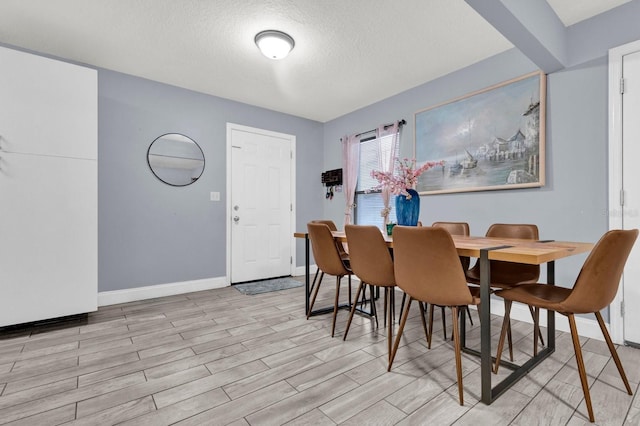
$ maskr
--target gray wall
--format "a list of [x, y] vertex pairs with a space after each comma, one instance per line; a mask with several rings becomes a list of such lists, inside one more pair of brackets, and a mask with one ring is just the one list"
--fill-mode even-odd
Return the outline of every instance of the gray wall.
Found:
[[[468, 221], [473, 234], [482, 235], [490, 224], [498, 222], [537, 223], [542, 239], [596, 241], [608, 228], [608, 64], [607, 59], [608, 49], [640, 38], [640, 29], [634, 18], [640, 15], [640, 2], [635, 1], [625, 6], [570, 27], [567, 31], [567, 46], [572, 66], [547, 76], [546, 185], [541, 188], [421, 196], [421, 221], [427, 224], [437, 220]], [[536, 70], [535, 66], [515, 48], [481, 62], [339, 118], [325, 124], [325, 169], [340, 166], [339, 138], [344, 135], [374, 128], [379, 124], [402, 118], [407, 120], [401, 139], [401, 156], [413, 156], [415, 112]], [[560, 285], [572, 286], [586, 255], [582, 255], [556, 262], [556, 280]], [[340, 196], [325, 204], [326, 216], [343, 224], [344, 197]], [[598, 34], [597, 43], [591, 34]]]
[[[301, 226], [322, 211], [322, 197], [305, 189], [317, 186], [322, 168], [323, 124], [312, 121], [99, 68], [99, 189], [99, 292], [159, 284], [226, 276], [226, 123], [230, 122], [295, 135], [297, 152], [297, 223]], [[147, 147], [159, 135], [176, 132], [189, 136], [201, 146], [205, 156], [205, 167], [202, 177], [192, 185], [185, 187], [172, 187], [161, 182], [149, 170], [146, 160]], [[221, 192], [221, 202], [208, 201], [211, 190]], [[304, 260], [303, 246], [298, 245], [297, 258]]]
[[[535, 70], [534, 64], [514, 49], [324, 124], [99, 68], [99, 292], [167, 283], [226, 276], [226, 258], [226, 122], [297, 135], [296, 228], [302, 230], [308, 221], [317, 218], [332, 218], [339, 224], [343, 223], [344, 199], [340, 193], [331, 201], [325, 200], [319, 174], [324, 170], [341, 167], [340, 136], [370, 129], [401, 117], [407, 120], [401, 139], [401, 156], [411, 156], [413, 151], [414, 115], [417, 111]], [[640, 27], [634, 22], [640, 13], [640, 0], [636, 0], [567, 29], [567, 52], [572, 67], [548, 76], [547, 111], [547, 183], [544, 188], [423, 196], [421, 219], [425, 224], [437, 220], [468, 220], [474, 234], [482, 234], [492, 222], [533, 222], [539, 225], [542, 238], [594, 241], [607, 229], [607, 49], [640, 38]], [[158, 136], [170, 132], [182, 133], [199, 142], [207, 159], [201, 180], [190, 186], [177, 188], [159, 182], [148, 169], [145, 156], [149, 144]], [[572, 283], [584, 257], [559, 261], [557, 273], [560, 282]], [[298, 241], [296, 253], [298, 267], [304, 263], [303, 243]], [[210, 191], [220, 191], [222, 202], [209, 202]]]
[[[607, 133], [606, 60], [600, 59], [583, 66], [550, 75], [547, 80], [546, 185], [540, 188], [430, 195], [421, 197], [421, 221], [426, 224], [436, 221], [468, 221], [473, 235], [483, 235], [491, 223], [537, 223], [542, 239], [594, 241], [607, 229], [607, 218], [604, 213], [607, 207]], [[402, 131], [401, 144], [401, 156], [413, 156], [414, 132], [414, 112], [536, 70], [534, 65], [514, 49], [481, 62], [333, 121], [325, 125], [325, 157], [328, 169], [340, 162], [340, 152], [335, 150], [339, 135], [372, 128], [379, 124], [403, 117], [407, 122]], [[558, 263], [556, 272], [558, 281], [572, 284], [584, 256], [577, 256]], [[345, 198], [340, 197], [325, 203], [327, 216], [341, 223]]]

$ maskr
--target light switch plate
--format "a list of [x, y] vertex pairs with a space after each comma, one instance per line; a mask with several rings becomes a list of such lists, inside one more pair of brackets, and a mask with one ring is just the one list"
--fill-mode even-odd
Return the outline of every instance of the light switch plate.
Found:
[[210, 200], [213, 201], [220, 201], [220, 192], [210, 192]]

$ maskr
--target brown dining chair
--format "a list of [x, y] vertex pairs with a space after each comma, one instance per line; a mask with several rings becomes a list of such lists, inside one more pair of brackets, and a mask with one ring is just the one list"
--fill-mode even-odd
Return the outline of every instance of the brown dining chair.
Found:
[[[336, 240], [336, 245], [340, 254], [341, 258], [349, 260], [349, 254], [347, 248], [346, 243], [341, 242]], [[311, 223], [321, 223], [325, 224], [329, 227], [330, 231], [338, 231], [337, 227], [334, 221], [325, 219], [321, 220], [312, 220]]]
[[[432, 224], [433, 227], [440, 227], [446, 229], [451, 235], [468, 236], [470, 235], [470, 228], [468, 223], [464, 222], [447, 222], [437, 221]], [[462, 268], [465, 272], [469, 269], [470, 263], [470, 257], [459, 256]]]
[[383, 288], [385, 301], [384, 306], [384, 313], [388, 330], [387, 337], [388, 354], [390, 354], [393, 337], [393, 318], [392, 314], [393, 294], [395, 287], [395, 280], [393, 262], [389, 249], [379, 228], [375, 226], [353, 225], [346, 225], [345, 230], [350, 249], [350, 260], [351, 270], [361, 281], [356, 292], [355, 302], [352, 306], [344, 334], [344, 341], [347, 336], [361, 291], [368, 286], [370, 288], [372, 312], [376, 317], [377, 324], [377, 314], [373, 294], [373, 287]]
[[[468, 223], [464, 222], [445, 222], [439, 221], [432, 224], [433, 227], [439, 227], [445, 229], [452, 235], [470, 236], [470, 229]], [[470, 257], [459, 256], [462, 268], [465, 273], [469, 269], [470, 261]], [[445, 307], [441, 307], [441, 313], [444, 339], [447, 340], [446, 327]], [[434, 308], [431, 304], [429, 311], [429, 333], [431, 333], [433, 320]], [[468, 306], [463, 307], [466, 312], [472, 326], [473, 322]], [[480, 292], [475, 288], [471, 289], [475, 292]]]
[[389, 361], [388, 371], [390, 372], [409, 313], [413, 300], [452, 308], [453, 336], [459, 397], [460, 406], [464, 404], [462, 379], [460, 338], [457, 318], [459, 306], [479, 304], [480, 299], [472, 295], [466, 281], [452, 237], [445, 229], [432, 227], [412, 227], [396, 226], [393, 231], [394, 249], [394, 267], [396, 283], [410, 298], [403, 313]]
[[[341, 257], [330, 229], [327, 224], [309, 222], [307, 226], [313, 254], [317, 267], [325, 274], [336, 276], [336, 285], [333, 314], [331, 336], [334, 337], [337, 313], [339, 305], [339, 297], [341, 280], [344, 276], [348, 276], [349, 294], [349, 302], [351, 305], [351, 291], [350, 293], [352, 271], [348, 265]], [[319, 291], [322, 280], [319, 280], [315, 285], [313, 294], [307, 314], [307, 320], [310, 316]]]
[[[522, 284], [537, 283], [540, 273], [540, 265], [535, 265], [490, 260], [490, 287], [493, 289], [508, 289]], [[533, 240], [538, 240], [539, 236], [538, 227], [534, 224], [508, 224], [498, 223], [490, 226], [486, 233], [486, 237], [501, 238], [509, 238]], [[474, 284], [480, 285], [480, 263], [478, 259], [473, 267], [466, 272], [467, 281]], [[511, 329], [509, 325], [507, 333], [510, 360], [513, 361], [513, 355]], [[538, 336], [543, 346], [544, 342], [541, 331], [534, 336], [534, 355], [537, 355], [537, 342]], [[529, 307], [533, 319], [535, 316], [534, 308]], [[497, 372], [497, 367], [494, 372]]]
[[[348, 263], [349, 261], [349, 256], [348, 252], [346, 248], [346, 243], [335, 241], [338, 251], [343, 262]], [[325, 224], [329, 227], [330, 231], [338, 231], [337, 227], [334, 221], [326, 219], [321, 220], [312, 220], [311, 223], [320, 223]], [[317, 281], [323, 281], [324, 273], [319, 269], [317, 269], [309, 291], [313, 291]], [[319, 274], [320, 276], [319, 280], [318, 279]]]
[[[594, 313], [611, 354], [629, 395], [633, 394], [616, 350], [608, 333], [600, 312], [611, 303], [616, 294], [623, 270], [629, 254], [638, 235], [638, 229], [608, 231], [597, 243], [585, 261], [572, 289], [544, 284], [526, 284], [495, 292], [497, 296], [504, 298], [505, 304], [505, 314], [496, 357], [496, 365], [499, 364], [510, 315], [511, 305], [514, 301], [535, 307], [538, 313], [540, 308], [559, 313], [568, 317], [579, 374], [590, 421], [595, 421], [576, 323], [574, 314]], [[534, 328], [539, 331], [538, 316], [534, 320]]]

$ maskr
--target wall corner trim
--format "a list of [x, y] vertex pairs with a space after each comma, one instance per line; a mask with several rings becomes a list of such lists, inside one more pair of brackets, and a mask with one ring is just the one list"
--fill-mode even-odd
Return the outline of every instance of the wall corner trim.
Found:
[[225, 287], [230, 286], [224, 276], [190, 281], [170, 283], [119, 290], [100, 292], [98, 294], [98, 306], [105, 306], [136, 301], [154, 298], [181, 294]]

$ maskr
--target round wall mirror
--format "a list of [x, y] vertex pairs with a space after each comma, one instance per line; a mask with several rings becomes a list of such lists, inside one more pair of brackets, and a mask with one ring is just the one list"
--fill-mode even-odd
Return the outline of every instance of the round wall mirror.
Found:
[[172, 133], [161, 136], [155, 139], [149, 147], [147, 154], [147, 159], [150, 169], [157, 178], [167, 184], [175, 186], [184, 186], [189, 185], [196, 181], [202, 175], [204, 168], [204, 155], [199, 145], [191, 139], [181, 134]]

